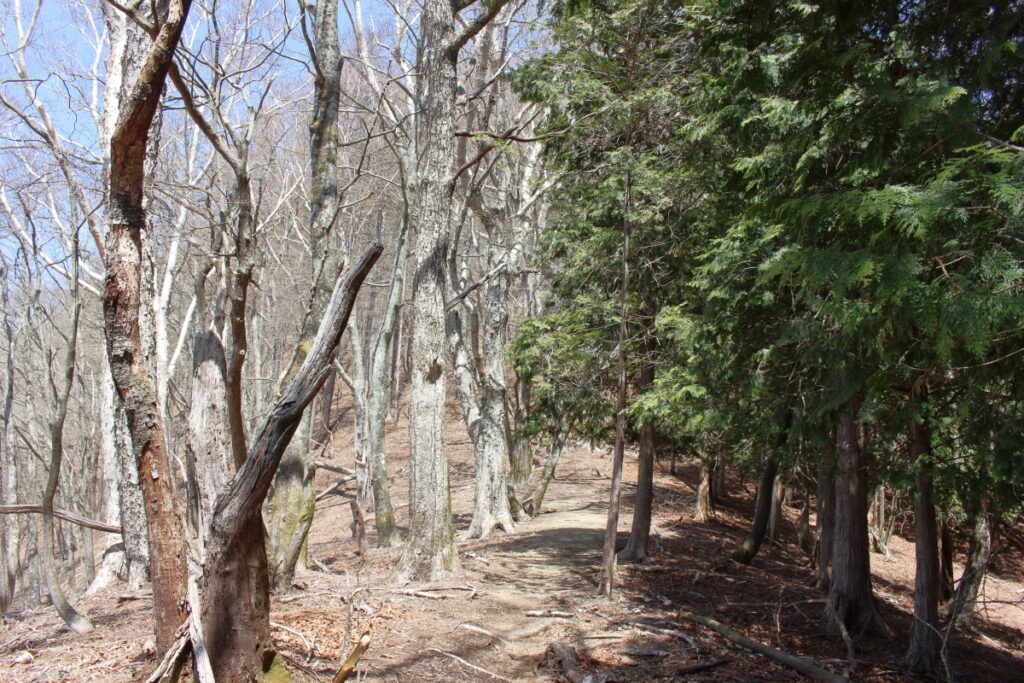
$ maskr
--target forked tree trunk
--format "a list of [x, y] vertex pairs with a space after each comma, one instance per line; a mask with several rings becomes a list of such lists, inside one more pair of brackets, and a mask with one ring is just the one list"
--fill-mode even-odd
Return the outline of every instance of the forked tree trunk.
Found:
[[168, 0], [165, 18], [121, 113], [112, 140], [105, 254], [107, 267], [103, 301], [108, 358], [117, 391], [125, 409], [146, 510], [147, 534], [153, 587], [157, 645], [161, 651], [169, 647], [185, 615], [182, 608], [187, 574], [184, 557], [184, 535], [177, 515], [180, 509], [173, 486], [173, 476], [153, 386], [146, 367], [140, 331], [142, 236], [147, 227], [143, 202], [144, 172], [149, 128], [156, 112], [168, 71], [192, 0]]
[[694, 521], [701, 524], [706, 523], [711, 519], [714, 513], [711, 494], [714, 470], [713, 464], [706, 459], [701, 459], [701, 465], [700, 476], [696, 495], [695, 506], [693, 517]]
[[982, 583], [991, 557], [992, 537], [990, 522], [989, 500], [987, 492], [979, 494], [980, 501], [972, 515], [971, 537], [967, 560], [956, 594], [952, 619], [958, 629], [970, 630], [973, 626], [973, 622]]
[[[321, 388], [332, 362], [357, 294], [366, 276], [381, 253], [380, 244], [374, 244], [353, 266], [344, 279], [336, 285], [324, 318], [304, 362], [288, 384], [282, 396], [262, 424], [243, 464], [216, 492], [208, 524], [202, 529], [205, 566], [199, 581], [200, 619], [215, 680], [234, 681], [250, 680], [258, 676], [272, 659], [269, 618], [269, 583], [261, 508], [289, 441], [293, 436], [306, 409]], [[223, 466], [210, 473], [215, 479], [230, 475]]]
[[832, 548], [832, 577], [829, 598], [831, 608], [851, 633], [860, 634], [869, 631], [891, 636], [891, 632], [878, 612], [873, 595], [870, 568], [870, 552], [868, 540], [867, 459], [862, 440], [862, 427], [859, 423], [859, 414], [864, 395], [858, 393], [849, 399], [839, 414], [837, 432], [838, 465], [836, 479], [834, 534]]
[[[915, 552], [916, 562], [914, 600], [914, 617], [909, 648], [903, 663], [912, 671], [928, 674], [935, 672], [940, 660], [941, 640], [938, 629], [939, 624], [938, 603], [940, 578], [939, 574], [938, 535], [933, 492], [933, 482], [931, 456], [931, 433], [928, 421], [926, 417], [921, 424], [912, 418], [910, 426], [910, 454], [918, 469], [915, 479], [917, 489], [914, 508], [915, 526]], [[923, 403], [926, 397], [921, 389], [922, 395], [917, 399]]]

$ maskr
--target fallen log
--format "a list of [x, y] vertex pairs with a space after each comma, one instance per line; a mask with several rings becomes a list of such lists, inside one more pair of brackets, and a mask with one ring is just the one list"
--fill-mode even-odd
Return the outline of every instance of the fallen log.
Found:
[[573, 647], [557, 641], [555, 641], [549, 644], [547, 651], [547, 657], [562, 667], [563, 674], [570, 683], [582, 683], [584, 676], [578, 665], [577, 653]]
[[711, 629], [735, 643], [750, 650], [766, 656], [786, 666], [815, 679], [829, 683], [848, 683], [849, 679], [831, 672], [805, 659], [791, 655], [748, 638], [742, 635], [714, 619], [682, 610], [679, 614], [684, 618]]

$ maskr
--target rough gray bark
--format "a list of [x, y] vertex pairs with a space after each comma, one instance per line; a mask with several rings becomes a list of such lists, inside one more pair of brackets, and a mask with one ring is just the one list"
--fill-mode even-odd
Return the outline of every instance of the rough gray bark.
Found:
[[[904, 664], [912, 671], [929, 674], [936, 672], [940, 662], [941, 640], [938, 629], [939, 624], [938, 601], [940, 582], [938, 548], [938, 532], [934, 502], [931, 454], [931, 431], [926, 417], [921, 423], [912, 418], [910, 426], [910, 457], [916, 463], [918, 470], [915, 476], [916, 490], [914, 510], [916, 566], [914, 596], [914, 617], [909, 648], [904, 658]], [[922, 403], [926, 397], [923, 393], [916, 399]]]
[[482, 9], [482, 13], [460, 34], [455, 34], [455, 7], [447, 0], [426, 0], [421, 16], [420, 37], [423, 50], [415, 94], [419, 111], [419, 149], [422, 153], [416, 174], [415, 201], [416, 240], [413, 255], [411, 357], [410, 452], [410, 537], [393, 576], [393, 581], [434, 580], [459, 571], [450, 503], [445, 422], [447, 378], [447, 355], [445, 331], [445, 272], [451, 220], [451, 198], [454, 187], [454, 124], [457, 78], [456, 65], [460, 49], [504, 7], [506, 0], [490, 0]]
[[868, 526], [867, 455], [864, 450], [862, 426], [858, 419], [864, 395], [857, 393], [849, 399], [839, 414], [837, 429], [838, 469], [836, 476], [835, 510], [832, 558], [832, 578], [828, 600], [839, 619], [854, 636], [869, 631], [892, 637], [892, 633], [878, 612], [873, 595], [870, 568], [870, 552], [868, 540]]

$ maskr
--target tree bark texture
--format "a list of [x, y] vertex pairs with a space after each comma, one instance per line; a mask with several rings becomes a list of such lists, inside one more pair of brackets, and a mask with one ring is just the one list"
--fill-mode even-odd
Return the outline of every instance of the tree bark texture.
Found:
[[[646, 560], [652, 514], [654, 490], [653, 483], [655, 452], [653, 424], [647, 423], [640, 428], [638, 451], [638, 467], [636, 491], [633, 516], [630, 535], [626, 545], [618, 554], [618, 561], [640, 562]], [[641, 370], [640, 385], [642, 391], [647, 390], [654, 382], [655, 368], [652, 363], [646, 362]], [[646, 352], [653, 353], [653, 348], [649, 345]]]
[[132, 89], [130, 99], [125, 102], [111, 140], [111, 162], [105, 255], [104, 318], [108, 357], [117, 392], [125, 410], [134, 455], [146, 507], [147, 533], [154, 598], [154, 613], [158, 650], [169, 648], [184, 617], [181, 607], [187, 574], [184, 558], [184, 539], [163, 428], [158, 411], [156, 393], [148, 373], [140, 332], [142, 237], [147, 228], [143, 200], [146, 153], [150, 126], [158, 107], [166, 76], [192, 0], [168, 0], [165, 16]]
[[460, 567], [456, 551], [450, 499], [445, 421], [447, 384], [447, 355], [445, 331], [445, 272], [449, 240], [454, 149], [454, 124], [457, 76], [456, 67], [458, 48], [452, 49], [455, 20], [453, 5], [447, 0], [425, 0], [421, 17], [420, 33], [423, 49], [420, 72], [416, 82], [421, 155], [417, 174], [415, 224], [416, 238], [413, 252], [411, 356], [409, 539], [394, 573], [393, 581], [434, 580], [459, 572]]
[[713, 464], [706, 459], [702, 459], [701, 463], [700, 476], [696, 495], [693, 518], [696, 523], [707, 523], [713, 515], [713, 509], [711, 492], [714, 472], [713, 468]]
[[[910, 454], [918, 469], [915, 479], [917, 489], [914, 507], [916, 568], [915, 573], [914, 604], [914, 617], [909, 648], [903, 663], [913, 671], [930, 674], [936, 671], [940, 662], [941, 640], [938, 628], [939, 624], [938, 603], [940, 578], [939, 574], [938, 533], [934, 501], [931, 453], [931, 433], [928, 421], [925, 417], [921, 423], [912, 418], [910, 426]], [[918, 396], [919, 405], [925, 400], [926, 396]]]
[[891, 636], [890, 630], [878, 613], [872, 591], [868, 529], [867, 455], [864, 450], [859, 414], [864, 394], [858, 393], [849, 399], [838, 416], [837, 435], [838, 458], [836, 480], [834, 531], [832, 549], [832, 576], [829, 600], [837, 616], [852, 634], [859, 634], [869, 631]]

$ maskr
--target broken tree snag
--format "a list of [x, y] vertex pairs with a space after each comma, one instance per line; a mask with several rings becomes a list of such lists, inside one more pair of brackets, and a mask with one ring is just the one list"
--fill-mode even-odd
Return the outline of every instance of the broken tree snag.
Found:
[[331, 683], [341, 683], [349, 678], [364, 653], [369, 646], [371, 639], [370, 631], [366, 631], [361, 637], [352, 653], [349, 656], [333, 679]]
[[735, 643], [748, 649], [773, 659], [780, 663], [815, 679], [829, 683], [848, 683], [848, 678], [829, 672], [805, 659], [791, 655], [748, 638], [715, 620], [683, 610], [678, 614], [682, 617], [711, 629]]
[[352, 499], [349, 501], [353, 517], [352, 528], [353, 537], [357, 540], [358, 555], [362, 556], [365, 555], [367, 543], [366, 542], [366, 528], [364, 514], [356, 499]]
[[582, 683], [584, 676], [578, 665], [578, 659], [576, 651], [573, 647], [557, 641], [549, 643], [546, 658], [561, 666], [564, 677], [572, 683]]

